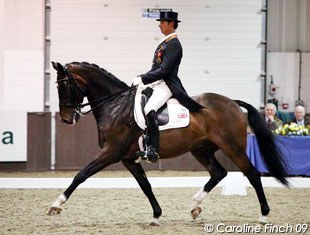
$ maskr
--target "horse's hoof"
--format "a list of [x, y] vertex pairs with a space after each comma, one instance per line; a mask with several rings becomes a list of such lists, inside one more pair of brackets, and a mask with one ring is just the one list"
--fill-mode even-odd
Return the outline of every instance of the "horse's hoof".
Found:
[[50, 207], [47, 213], [47, 215], [55, 215], [60, 214], [60, 213], [62, 209], [58, 207]]
[[149, 225], [152, 226], [160, 226], [159, 221], [158, 223], [158, 219], [154, 218], [153, 219], [150, 223]]
[[198, 216], [199, 216], [202, 210], [200, 207], [197, 207], [191, 210], [191, 214], [194, 221]]
[[267, 223], [267, 216], [265, 216], [261, 215], [259, 219], [259, 223], [264, 225], [265, 224]]
[[150, 222], [150, 224], [148, 225], [153, 226], [160, 226], [160, 224], [155, 222]]

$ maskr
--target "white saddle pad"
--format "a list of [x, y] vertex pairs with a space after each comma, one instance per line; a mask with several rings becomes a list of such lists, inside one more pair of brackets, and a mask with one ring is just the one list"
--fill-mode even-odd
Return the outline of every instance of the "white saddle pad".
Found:
[[[165, 130], [174, 128], [178, 128], [185, 127], [189, 125], [190, 117], [189, 110], [183, 106], [174, 98], [168, 100], [167, 105], [168, 107], [169, 121], [166, 125], [160, 126], [159, 125], [159, 130]], [[144, 130], [146, 126], [145, 123], [145, 119], [142, 112], [141, 105], [141, 99], [142, 95], [141, 93], [147, 86], [143, 85], [139, 85], [137, 89], [136, 95], [135, 98], [134, 117], [137, 124], [140, 128]]]

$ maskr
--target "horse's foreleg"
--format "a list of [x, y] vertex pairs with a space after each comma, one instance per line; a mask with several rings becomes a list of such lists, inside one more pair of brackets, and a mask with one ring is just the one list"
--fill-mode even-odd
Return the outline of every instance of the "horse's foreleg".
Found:
[[150, 225], [154, 226], [159, 225], [158, 220], [162, 213], [162, 210], [159, 205], [153, 193], [152, 188], [142, 167], [140, 163], [136, 163], [133, 161], [122, 161], [125, 166], [131, 173], [134, 177], [142, 190], [147, 197], [153, 209], [153, 219]]
[[201, 149], [193, 151], [192, 152], [192, 153], [197, 160], [209, 171], [211, 177], [209, 181], [205, 184], [203, 188], [194, 195], [192, 199], [191, 210], [191, 214], [194, 221], [197, 217], [198, 217], [202, 210], [200, 206], [199, 206], [210, 191], [227, 175], [227, 171], [219, 164], [214, 155], [214, 151], [210, 148], [201, 148]]
[[100, 157], [90, 163], [77, 174], [70, 185], [65, 191], [64, 193], [60, 195], [50, 207], [47, 213], [48, 215], [52, 215], [59, 214], [61, 211], [61, 205], [65, 203], [69, 198], [75, 189], [88, 178], [95, 174], [107, 166], [113, 163], [113, 162], [110, 163], [106, 161], [100, 161]]

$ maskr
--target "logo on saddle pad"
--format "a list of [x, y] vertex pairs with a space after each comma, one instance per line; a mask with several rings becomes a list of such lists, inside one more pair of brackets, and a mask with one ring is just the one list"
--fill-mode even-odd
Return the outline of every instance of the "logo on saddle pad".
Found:
[[[170, 98], [166, 104], [157, 111], [157, 119], [159, 126], [159, 130], [165, 130], [175, 128], [179, 128], [188, 126], [189, 122], [189, 110], [180, 104], [175, 98]], [[135, 98], [134, 117], [137, 124], [140, 128], [144, 130], [146, 126], [145, 123], [145, 119], [144, 115], [142, 111], [144, 108], [152, 92], [151, 88], [143, 85], [139, 85], [136, 94]]]

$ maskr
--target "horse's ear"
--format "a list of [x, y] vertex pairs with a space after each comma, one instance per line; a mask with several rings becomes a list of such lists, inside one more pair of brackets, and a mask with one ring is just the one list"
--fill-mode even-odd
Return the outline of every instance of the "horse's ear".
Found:
[[52, 62], [53, 68], [59, 73], [65, 74], [64, 67], [58, 62], [54, 63], [56, 62]]
[[57, 70], [57, 65], [54, 61], [51, 62], [53, 67], [57, 72], [58, 68]]

